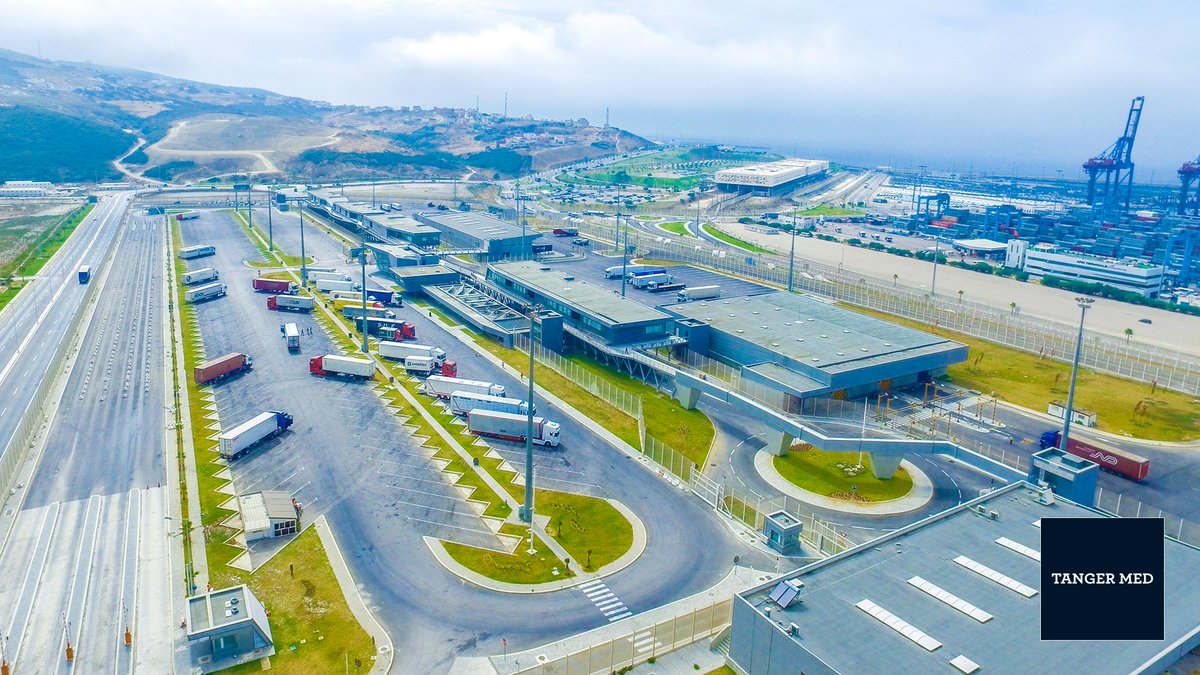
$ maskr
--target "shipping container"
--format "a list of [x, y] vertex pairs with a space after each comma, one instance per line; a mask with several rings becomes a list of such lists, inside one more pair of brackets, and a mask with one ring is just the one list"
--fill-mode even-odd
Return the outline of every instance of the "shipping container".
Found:
[[[473, 410], [488, 410], [523, 415], [529, 414], [529, 404], [525, 401], [518, 399], [457, 391], [452, 393], [449, 399], [449, 408], [454, 414], [462, 416]], [[534, 406], [533, 414], [536, 414], [536, 406]]]
[[214, 245], [198, 245], [194, 246], [184, 247], [178, 250], [177, 254], [180, 259], [191, 259], [213, 255], [215, 255], [216, 249]]
[[[1073, 436], [1068, 438], [1066, 452], [1089, 460], [1099, 465], [1102, 470], [1108, 471], [1136, 481], [1141, 481], [1149, 476], [1150, 460], [1131, 452], [1120, 449], [1108, 444], [1091, 441], [1082, 441]], [[1058, 447], [1061, 439], [1061, 431], [1046, 431], [1040, 438], [1041, 448]]]
[[321, 376], [335, 375], [367, 379], [373, 376], [375, 371], [374, 362], [368, 359], [335, 355], [322, 355], [311, 358], [309, 364], [310, 374]]
[[197, 384], [204, 384], [235, 373], [251, 369], [253, 362], [252, 356], [241, 353], [230, 353], [220, 357], [208, 360], [194, 367], [194, 379]]
[[417, 375], [426, 376], [433, 374], [438, 369], [438, 364], [434, 358], [427, 356], [421, 356], [411, 355], [405, 357], [402, 362], [406, 372]]

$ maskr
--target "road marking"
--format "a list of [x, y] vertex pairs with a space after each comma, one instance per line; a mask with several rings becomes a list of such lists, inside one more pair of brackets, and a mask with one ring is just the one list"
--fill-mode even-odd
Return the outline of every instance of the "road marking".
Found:
[[592, 604], [606, 617], [609, 622], [615, 621], [632, 615], [632, 613], [624, 603], [602, 582], [597, 580], [578, 587]]

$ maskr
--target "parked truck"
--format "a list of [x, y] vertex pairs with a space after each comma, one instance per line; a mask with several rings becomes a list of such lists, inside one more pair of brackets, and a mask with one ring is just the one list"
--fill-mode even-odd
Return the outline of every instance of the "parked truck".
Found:
[[[477, 435], [513, 441], [525, 442], [529, 429], [529, 421], [527, 415], [515, 414], [488, 410], [477, 409], [467, 412], [468, 431]], [[538, 445], [557, 447], [560, 441], [560, 424], [534, 416], [532, 442]]]
[[275, 295], [267, 298], [267, 308], [271, 310], [282, 311], [289, 311], [308, 312], [315, 308], [315, 300], [311, 297], [284, 295]]
[[286, 341], [286, 345], [289, 351], [300, 349], [300, 336], [298, 327], [294, 322], [289, 322], [281, 325], [280, 329], [282, 334]]
[[645, 289], [652, 286], [656, 287], [663, 284], [671, 283], [672, 279], [671, 276], [664, 272], [649, 274], [635, 276], [629, 281], [634, 288]]
[[381, 357], [398, 360], [411, 356], [427, 356], [433, 358], [439, 368], [445, 362], [446, 356], [445, 351], [438, 347], [400, 342], [390, 341], [381, 341], [378, 346], [378, 352]]
[[555, 228], [552, 232], [554, 236], [559, 237], [570, 237], [577, 236], [579, 232], [577, 228]]
[[213, 255], [215, 255], [216, 249], [214, 245], [197, 245], [180, 248], [177, 252], [179, 259], [191, 259]]
[[673, 280], [667, 283], [653, 282], [649, 283], [646, 287], [645, 290], [651, 293], [670, 293], [677, 292], [685, 288], [685, 284]]
[[176, 221], [182, 221], [198, 219], [200, 214], [194, 211], [192, 212], [176, 214]]
[[388, 309], [380, 306], [378, 307], [368, 306], [364, 309], [361, 305], [346, 305], [341, 310], [342, 315], [347, 319], [353, 319], [364, 316], [370, 317], [381, 318], [396, 319], [395, 313]]
[[428, 376], [433, 374], [438, 370], [439, 366], [435, 359], [429, 356], [424, 356], [410, 355], [403, 358], [402, 362], [406, 372], [416, 375], [423, 376]]
[[643, 270], [657, 270], [665, 272], [664, 268], [641, 264], [631, 263], [624, 265], [617, 265], [606, 268], [604, 272], [606, 278], [620, 278], [622, 274], [631, 275]]
[[[1140, 481], [1148, 478], [1150, 465], [1149, 459], [1104, 443], [1080, 440], [1074, 437], [1069, 437], [1065, 451], [1073, 455], [1079, 456], [1098, 464], [1100, 468], [1135, 481]], [[1059, 447], [1061, 439], [1061, 430], [1045, 431], [1040, 438], [1040, 448]]]
[[686, 302], [705, 299], [719, 298], [721, 293], [720, 285], [709, 285], [686, 288], [678, 292], [676, 297], [678, 302]]
[[443, 399], [448, 399], [453, 392], [458, 391], [483, 394], [494, 396], [505, 396], [506, 392], [505, 386], [484, 381], [472, 380], [442, 375], [433, 375], [424, 381], [424, 393]]
[[631, 281], [639, 277], [656, 275], [661, 274], [667, 274], [667, 270], [662, 267], [638, 264], [638, 269], [633, 269], [627, 270], [625, 277], [627, 281]]
[[194, 367], [194, 379], [197, 384], [205, 384], [238, 372], [250, 370], [253, 364], [253, 359], [248, 355], [236, 352], [227, 354], [217, 358], [208, 360]]
[[218, 438], [219, 442], [219, 453], [222, 458], [229, 460], [234, 460], [245, 454], [252, 446], [287, 430], [293, 423], [293, 417], [285, 411], [267, 411], [259, 414], [228, 431], [221, 433]]
[[[369, 335], [392, 341], [415, 340], [416, 336], [415, 326], [402, 320], [376, 317], [367, 317], [366, 322]], [[363, 329], [363, 317], [355, 317], [356, 328], [360, 333]]]
[[[456, 415], [463, 416], [474, 410], [487, 410], [522, 415], [529, 415], [529, 403], [519, 399], [460, 391], [452, 392], [449, 401], [450, 410]], [[536, 414], [536, 406], [534, 406], [534, 414]]]
[[357, 291], [362, 288], [357, 284], [349, 281], [341, 281], [326, 279], [319, 279], [315, 281], [317, 290], [324, 292], [337, 291]]
[[368, 359], [326, 354], [311, 358], [309, 364], [310, 374], [321, 376], [338, 376], [367, 379], [373, 376], [375, 368], [374, 362]]
[[207, 267], [189, 271], [182, 275], [181, 280], [184, 285], [189, 285], [219, 280], [219, 272], [213, 268]]
[[188, 303], [197, 303], [216, 298], [226, 295], [227, 287], [224, 283], [215, 282], [189, 289], [185, 293], [185, 301]]
[[84, 285], [89, 283], [91, 276], [90, 266], [86, 265], [82, 265], [77, 269], [78, 281], [79, 284]]
[[309, 279], [316, 281], [324, 280], [335, 281], [342, 281], [349, 282], [353, 281], [352, 277], [344, 273], [338, 272], [314, 271], [310, 271], [308, 274]]
[[[393, 305], [399, 307], [403, 306], [402, 298], [398, 292], [380, 289], [368, 288], [366, 292], [368, 303], [374, 302], [378, 302], [384, 305]], [[336, 302], [340, 300], [356, 301], [361, 305], [363, 294], [361, 291], [332, 291], [328, 293], [330, 299]]]
[[265, 292], [275, 294], [285, 294], [292, 295], [298, 292], [299, 286], [294, 282], [286, 280], [255, 277], [252, 282], [253, 289], [258, 292]]

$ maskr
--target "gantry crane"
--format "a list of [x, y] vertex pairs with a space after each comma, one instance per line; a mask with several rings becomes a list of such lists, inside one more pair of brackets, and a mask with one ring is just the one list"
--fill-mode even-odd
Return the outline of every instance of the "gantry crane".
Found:
[[1101, 207], [1096, 216], [1102, 218], [1115, 209], [1128, 211], [1130, 204], [1134, 170], [1132, 151], [1145, 97], [1140, 96], [1132, 99], [1124, 132], [1112, 145], [1099, 155], [1091, 158], [1082, 165], [1088, 176], [1088, 204]]
[[[1178, 171], [1181, 185], [1178, 208], [1178, 215], [1200, 215], [1200, 165], [1200, 156], [1194, 160], [1183, 164]], [[1194, 184], [1196, 190], [1192, 190]]]

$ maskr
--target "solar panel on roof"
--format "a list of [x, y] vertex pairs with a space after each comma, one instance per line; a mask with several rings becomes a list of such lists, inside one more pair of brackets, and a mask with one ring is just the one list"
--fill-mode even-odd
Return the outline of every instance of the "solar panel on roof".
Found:
[[799, 593], [798, 589], [794, 587], [786, 581], [780, 581], [770, 595], [770, 599], [782, 608], [786, 608], [792, 604], [797, 598]]

